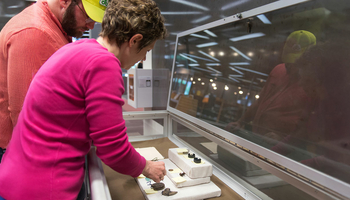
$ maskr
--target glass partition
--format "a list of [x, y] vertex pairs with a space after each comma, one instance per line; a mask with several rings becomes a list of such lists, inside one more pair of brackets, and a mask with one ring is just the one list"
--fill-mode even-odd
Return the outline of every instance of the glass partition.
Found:
[[350, 31], [350, 3], [345, 0], [314, 0], [246, 18], [219, 26], [209, 27], [194, 33], [178, 37], [169, 106], [186, 114], [195, 117], [273, 151], [350, 184], [350, 136], [348, 132], [350, 128], [350, 98], [349, 91], [350, 69], [347, 62], [350, 55], [349, 35]]
[[313, 200], [315, 198], [293, 186], [272, 174], [271, 174], [250, 162], [243, 157], [229, 152], [216, 143], [204, 137], [188, 128], [180, 123], [173, 121], [173, 134], [177, 136], [178, 138], [208, 157], [213, 161], [221, 166], [259, 191], [254, 194], [258, 196], [262, 199], [267, 199], [263, 196], [264, 194], [272, 199], [295, 200], [295, 199], [302, 200]]

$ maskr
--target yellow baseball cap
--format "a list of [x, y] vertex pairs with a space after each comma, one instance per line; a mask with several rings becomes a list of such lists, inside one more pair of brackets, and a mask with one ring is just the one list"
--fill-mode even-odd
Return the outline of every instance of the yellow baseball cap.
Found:
[[282, 62], [287, 63], [293, 63], [310, 47], [316, 45], [316, 38], [313, 33], [303, 30], [299, 30], [291, 33], [288, 37], [284, 46], [282, 56]]
[[101, 23], [103, 19], [104, 13], [109, 1], [110, 0], [82, 0], [83, 5], [86, 12], [91, 19], [97, 22]]

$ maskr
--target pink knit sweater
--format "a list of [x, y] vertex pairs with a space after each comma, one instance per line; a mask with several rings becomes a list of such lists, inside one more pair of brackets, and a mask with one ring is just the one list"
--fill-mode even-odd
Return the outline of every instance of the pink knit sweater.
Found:
[[56, 199], [62, 200], [75, 199], [82, 185], [84, 173], [84, 157], [89, 150], [92, 142], [97, 148], [97, 154], [103, 162], [118, 172], [136, 177], [141, 174], [146, 162], [144, 158], [138, 154], [128, 141], [125, 124], [122, 114], [122, 106], [124, 102], [121, 97], [124, 91], [122, 73], [119, 60], [93, 39], [88, 40], [81, 40], [65, 46], [60, 49], [43, 65], [34, 78], [30, 86], [11, 141], [0, 165], [0, 196], [6, 199], [43, 199], [47, 200]]

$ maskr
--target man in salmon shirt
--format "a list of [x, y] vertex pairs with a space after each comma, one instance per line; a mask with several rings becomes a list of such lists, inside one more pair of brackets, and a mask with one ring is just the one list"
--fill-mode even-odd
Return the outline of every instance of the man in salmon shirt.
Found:
[[[72, 42], [72, 37], [81, 37], [84, 31], [94, 28], [95, 21], [101, 22], [103, 14], [109, 0], [102, 1], [96, 0], [38, 0], [37, 3], [33, 4], [11, 19], [3, 28], [0, 33], [0, 163], [3, 154], [11, 138], [13, 129], [16, 124], [18, 116], [22, 108], [23, 102], [29, 86], [34, 76], [38, 70], [43, 64], [53, 53], [66, 44]], [[88, 12], [84, 11], [87, 7], [91, 8]]]

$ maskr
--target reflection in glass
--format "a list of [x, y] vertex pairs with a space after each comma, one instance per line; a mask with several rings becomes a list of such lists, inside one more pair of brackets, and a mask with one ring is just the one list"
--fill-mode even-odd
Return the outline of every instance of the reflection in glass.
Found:
[[[344, 0], [331, 1], [311, 1], [216, 27], [178, 38], [178, 42], [183, 45], [177, 47], [176, 62], [172, 87], [170, 106], [271, 150], [306, 165], [344, 181], [350, 184], [350, 135], [348, 131], [350, 127], [350, 96], [349, 92], [350, 69], [347, 61], [350, 54], [348, 34], [350, 30], [350, 5]], [[207, 38], [195, 37], [199, 35]]]
[[313, 200], [314, 198], [266, 171], [248, 161], [242, 157], [232, 153], [219, 146], [215, 143], [204, 137], [196, 133], [184, 126], [177, 122], [173, 122], [173, 134], [177, 136], [182, 140], [214, 161], [249, 184], [256, 188], [268, 196], [273, 199], [294, 200], [296, 199], [301, 200]]

